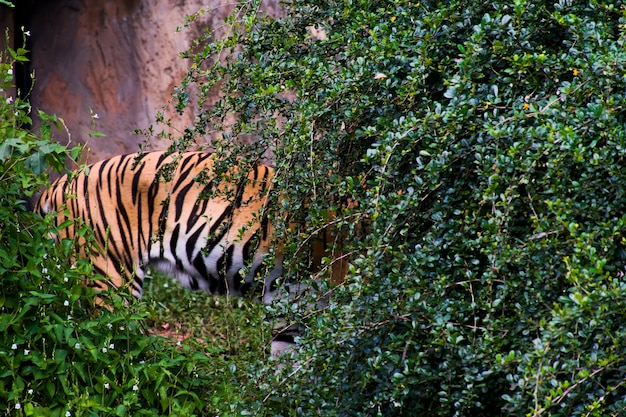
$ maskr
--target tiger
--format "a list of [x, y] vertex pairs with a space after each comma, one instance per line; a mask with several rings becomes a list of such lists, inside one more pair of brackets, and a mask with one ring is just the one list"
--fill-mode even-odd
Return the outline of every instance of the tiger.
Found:
[[[227, 172], [216, 173], [216, 154], [198, 151], [178, 153], [150, 152], [121, 155], [95, 163], [84, 169], [59, 178], [41, 195], [34, 209], [43, 215], [52, 213], [59, 228], [56, 240], [77, 238], [77, 221], [92, 227], [96, 249], [87, 253], [84, 248], [79, 255], [90, 259], [95, 272], [106, 278], [92, 283], [98, 291], [127, 286], [135, 297], [141, 298], [147, 268], [155, 268], [173, 276], [187, 288], [221, 295], [244, 296], [254, 289], [266, 258], [272, 249], [281, 245], [273, 245], [274, 229], [268, 218], [268, 203], [275, 173], [273, 167], [258, 163], [246, 173], [234, 168]], [[277, 250], [272, 264], [263, 278], [260, 300], [268, 304], [273, 300], [276, 282], [283, 272], [281, 251]], [[272, 344], [282, 342], [293, 343], [292, 335], [281, 340], [279, 331], [273, 338]]]

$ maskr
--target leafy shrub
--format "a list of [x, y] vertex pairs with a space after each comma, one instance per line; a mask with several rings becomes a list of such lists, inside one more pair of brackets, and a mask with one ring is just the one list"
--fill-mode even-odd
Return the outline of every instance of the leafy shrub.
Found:
[[[626, 368], [624, 320], [626, 316], [624, 275], [626, 206], [624, 157], [626, 134], [624, 122], [625, 8], [622, 2], [538, 1], [495, 1], [483, 3], [461, 1], [315, 2], [297, 0], [287, 4], [284, 17], [276, 19], [259, 15], [256, 2], [246, 2], [233, 12], [231, 37], [223, 40], [200, 39], [186, 55], [194, 62], [175, 99], [177, 112], [193, 108], [197, 122], [184, 133], [183, 146], [213, 130], [225, 130], [224, 140], [215, 143], [216, 150], [254, 159], [271, 151], [278, 169], [276, 187], [282, 198], [279, 207], [303, 224], [286, 237], [287, 277], [307, 274], [300, 243], [330, 223], [348, 237], [343, 250], [351, 255], [351, 270], [345, 284], [335, 289], [325, 312], [296, 318], [309, 327], [295, 368], [261, 370], [244, 389], [250, 396], [237, 407], [255, 415], [486, 415], [620, 415], [626, 405], [624, 379]], [[224, 98], [213, 108], [205, 106], [207, 94], [221, 87]], [[248, 146], [228, 143], [235, 137], [258, 139]]]

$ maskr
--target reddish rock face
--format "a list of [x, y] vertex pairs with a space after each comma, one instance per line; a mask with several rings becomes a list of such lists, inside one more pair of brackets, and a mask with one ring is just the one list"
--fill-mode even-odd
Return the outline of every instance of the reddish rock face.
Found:
[[[134, 129], [144, 129], [152, 124], [156, 114], [168, 100], [173, 89], [186, 73], [186, 62], [179, 58], [179, 53], [187, 48], [191, 40], [208, 27], [219, 37], [225, 30], [224, 19], [231, 10], [233, 2], [229, 0], [117, 0], [102, 2], [85, 0], [53, 1], [32, 1], [28, 17], [31, 35], [32, 65], [36, 80], [31, 96], [32, 107], [59, 116], [64, 120], [70, 135], [59, 133], [55, 136], [60, 142], [87, 143], [90, 150], [87, 160], [91, 162], [119, 154], [137, 151], [138, 145], [145, 138], [131, 134]], [[188, 30], [177, 32], [177, 27], [185, 25], [185, 16], [196, 12], [204, 7], [206, 11]], [[271, 15], [278, 15], [278, 0], [263, 1], [266, 12]], [[164, 149], [169, 143], [150, 138], [150, 149]], [[177, 119], [179, 127], [190, 124], [189, 115]], [[107, 137], [88, 137], [92, 131], [103, 132]]]

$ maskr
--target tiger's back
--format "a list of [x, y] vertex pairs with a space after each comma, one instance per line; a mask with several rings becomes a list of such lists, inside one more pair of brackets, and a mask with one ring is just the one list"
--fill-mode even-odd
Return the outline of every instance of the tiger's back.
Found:
[[[82, 255], [91, 258], [95, 271], [108, 278], [113, 286], [118, 287], [128, 284], [134, 296], [141, 297], [145, 268], [151, 265], [175, 275], [185, 286], [218, 294], [243, 295], [254, 283], [254, 277], [262, 265], [264, 255], [269, 251], [272, 233], [271, 226], [264, 213], [274, 171], [266, 165], [258, 165], [247, 174], [238, 177], [234, 169], [223, 178], [213, 173], [214, 158], [210, 153], [196, 152], [171, 155], [161, 152], [152, 152], [141, 155], [133, 154], [119, 156], [97, 163], [71, 177], [63, 176], [41, 195], [36, 208], [41, 214], [57, 212], [56, 224], [60, 225], [68, 220], [80, 219], [93, 229], [98, 250]], [[281, 273], [281, 262], [277, 261], [274, 269], [265, 278], [265, 287], [270, 288], [272, 283]], [[59, 231], [59, 238], [76, 238], [76, 227], [72, 225]], [[166, 182], [158, 174], [170, 166], [175, 167]], [[110, 284], [101, 281], [95, 284], [104, 290]], [[239, 274], [247, 266], [249, 270], [245, 277]], [[233, 182], [231, 176], [239, 179]]]

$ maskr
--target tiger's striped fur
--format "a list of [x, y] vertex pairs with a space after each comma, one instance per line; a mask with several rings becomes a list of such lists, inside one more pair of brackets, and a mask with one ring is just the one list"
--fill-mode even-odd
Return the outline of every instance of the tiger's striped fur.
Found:
[[[192, 152], [171, 155], [161, 152], [117, 156], [94, 164], [73, 176], [63, 176], [41, 195], [36, 208], [41, 214], [58, 212], [55, 224], [60, 225], [68, 220], [79, 219], [93, 228], [96, 243], [100, 249], [89, 254], [96, 272], [110, 279], [110, 283], [102, 282], [95, 283], [102, 289], [129, 285], [133, 294], [141, 298], [145, 269], [151, 265], [172, 274], [187, 288], [204, 290], [217, 294], [244, 295], [254, 284], [254, 278], [270, 248], [272, 236], [272, 227], [265, 214], [267, 197], [272, 185], [273, 171], [271, 167], [259, 164], [234, 184], [230, 180], [218, 178], [213, 172], [214, 156], [208, 153]], [[271, 299], [270, 288], [281, 272], [282, 262], [278, 258], [274, 268], [265, 278], [263, 299], [266, 303]], [[159, 178], [159, 171], [177, 159], [172, 177], [165, 181]], [[59, 238], [75, 238], [75, 226], [71, 224], [59, 231]], [[205, 194], [216, 191], [216, 196], [204, 198]], [[247, 275], [241, 277], [241, 271], [249, 266]], [[202, 176], [207, 181], [195, 181]]]

